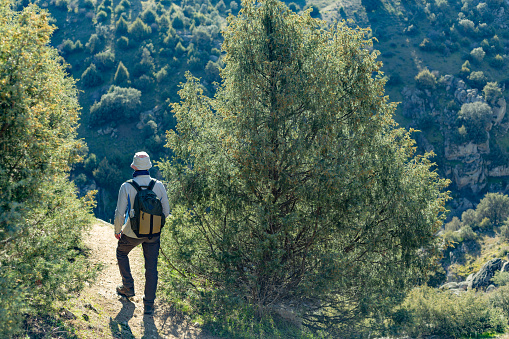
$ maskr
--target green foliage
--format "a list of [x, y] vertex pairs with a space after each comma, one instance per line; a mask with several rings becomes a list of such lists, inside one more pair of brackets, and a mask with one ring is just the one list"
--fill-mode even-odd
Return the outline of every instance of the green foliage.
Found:
[[498, 87], [498, 83], [496, 82], [488, 82], [484, 88], [483, 89], [484, 97], [487, 103], [495, 104], [503, 95], [501, 88]]
[[83, 46], [79, 39], [74, 43], [72, 40], [68, 39], [67, 39], [63, 41], [60, 47], [60, 50], [65, 54], [70, 54], [76, 52], [77, 52], [83, 49]]
[[507, 320], [501, 308], [493, 306], [488, 296], [484, 294], [477, 294], [471, 291], [456, 295], [448, 291], [442, 291], [426, 286], [422, 286], [411, 291], [405, 301], [395, 313], [393, 317], [396, 328], [413, 337], [417, 337], [433, 335], [443, 337], [467, 337], [492, 331], [502, 332], [507, 324]]
[[[167, 181], [173, 210], [164, 239], [165, 252], [184, 276], [174, 275], [163, 277], [179, 293], [193, 299], [196, 307], [212, 305], [219, 314], [230, 307], [220, 303], [227, 300], [241, 308], [247, 305], [260, 314], [268, 314], [271, 305], [307, 299], [312, 305], [296, 309], [308, 327], [326, 330], [337, 338], [350, 332], [366, 318], [372, 318], [392, 307], [412, 283], [424, 278], [438, 245], [435, 233], [442, 224], [446, 194], [440, 191], [446, 184], [431, 168], [429, 155], [413, 157], [413, 144], [408, 132], [395, 128], [392, 118], [395, 108], [384, 95], [384, 79], [378, 76], [381, 65], [376, 60], [378, 52], [370, 52], [372, 42], [364, 37], [365, 31], [348, 27], [344, 22], [330, 27], [308, 15], [298, 16], [276, 0], [245, 2], [238, 18], [230, 17], [223, 45], [225, 67], [221, 73], [223, 82], [214, 98], [204, 97], [202, 86], [190, 74], [180, 93], [182, 102], [172, 105], [178, 124], [166, 137], [175, 158], [159, 164]], [[190, 280], [197, 287], [198, 293], [189, 285]]]
[[487, 218], [496, 226], [501, 225], [509, 216], [509, 196], [499, 193], [487, 193], [483, 199], [480, 202], [476, 208], [477, 217], [482, 220], [483, 218]]
[[130, 83], [129, 78], [129, 73], [127, 69], [122, 62], [123, 61], [120, 61], [115, 74], [114, 81], [117, 85], [121, 85]]
[[432, 73], [426, 68], [422, 70], [421, 70], [415, 78], [417, 87], [421, 89], [426, 89], [430, 90], [435, 88], [437, 81], [436, 76]]
[[487, 81], [487, 79], [483, 72], [484, 71], [475, 71], [471, 72], [467, 79], [472, 87], [477, 87], [475, 88], [481, 89], [486, 85]]
[[465, 126], [470, 140], [472, 140], [478, 143], [485, 142], [487, 137], [486, 126], [492, 119], [492, 112], [491, 107], [487, 104], [483, 102], [475, 102], [471, 103], [464, 103], [458, 113], [458, 117]]
[[507, 219], [506, 219], [503, 224], [500, 228], [500, 235], [505, 241], [509, 241], [509, 223]]
[[492, 280], [496, 286], [504, 286], [509, 285], [509, 272], [496, 271], [491, 281]]
[[147, 25], [138, 17], [134, 22], [129, 25], [128, 31], [131, 36], [132, 36], [134, 40], [140, 41], [146, 39], [152, 32], [152, 28]]
[[157, 14], [155, 12], [152, 8], [148, 8], [143, 12], [141, 13], [141, 17], [144, 23], [145, 22], [147, 24], [151, 24], [156, 22], [157, 18]]
[[489, 60], [489, 63], [492, 67], [497, 68], [502, 68], [504, 65], [504, 58], [499, 54], [496, 55], [496, 56]]
[[108, 19], [108, 13], [105, 12], [107, 11], [101, 10], [97, 13], [96, 18], [97, 22], [103, 23], [107, 21]]
[[90, 124], [93, 126], [101, 125], [113, 121], [118, 121], [122, 119], [129, 119], [134, 117], [137, 112], [141, 104], [140, 98], [141, 96], [141, 92], [133, 88], [125, 88], [114, 86], [112, 85], [106, 94], [104, 94], [99, 102], [94, 103], [90, 109]]
[[104, 71], [112, 69], [115, 63], [115, 55], [111, 50], [107, 50], [96, 54], [94, 56], [94, 62], [99, 70]]
[[81, 77], [81, 81], [82, 81], [84, 86], [87, 87], [93, 87], [98, 85], [102, 83], [103, 81], [101, 74], [99, 72], [96, 67], [94, 63], [93, 63], [89, 65], [89, 66], [83, 73]]
[[118, 48], [122, 50], [127, 50], [129, 47], [129, 39], [127, 37], [123, 36], [121, 36], [116, 42]]
[[445, 231], [451, 231], [453, 232], [459, 230], [461, 227], [461, 222], [458, 217], [453, 217], [451, 221], [445, 224], [444, 227]]
[[76, 291], [93, 272], [88, 266], [84, 256], [77, 254], [82, 245], [81, 236], [91, 222], [91, 195], [82, 200], [77, 198], [75, 186], [68, 180], [69, 165], [78, 160], [75, 151], [81, 147], [76, 135], [79, 108], [74, 81], [67, 76], [63, 62], [56, 49], [50, 47], [49, 40], [55, 26], [48, 25], [48, 15], [30, 4], [19, 13], [12, 10], [13, 4], [4, 0], [0, 5], [0, 110], [0, 254], [0, 338], [13, 338], [26, 315], [35, 315], [45, 312], [54, 300], [64, 298], [71, 292]]
[[479, 48], [475, 48], [470, 52], [470, 56], [478, 63], [481, 63], [483, 60], [486, 54], [482, 47], [477, 47]]
[[181, 16], [175, 16], [173, 19], [172, 23], [172, 27], [175, 29], [180, 29], [184, 28], [184, 22]]
[[116, 33], [119, 34], [124, 34], [128, 32], [129, 26], [129, 25], [126, 19], [122, 16], [117, 20], [116, 25]]
[[97, 34], [92, 34], [89, 39], [87, 43], [85, 44], [85, 48], [92, 54], [96, 51], [100, 49], [101, 41]]
[[114, 163], [110, 163], [107, 158], [103, 158], [103, 160], [99, 163], [97, 168], [93, 172], [93, 176], [96, 181], [101, 187], [118, 188], [123, 181], [121, 173], [118, 167]]

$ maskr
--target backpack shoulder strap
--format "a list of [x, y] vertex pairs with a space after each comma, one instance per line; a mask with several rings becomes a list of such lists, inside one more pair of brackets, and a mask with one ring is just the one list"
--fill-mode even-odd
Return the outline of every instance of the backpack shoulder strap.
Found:
[[149, 191], [150, 190], [154, 190], [153, 189], [156, 183], [156, 180], [152, 179], [148, 186]]
[[126, 182], [130, 184], [137, 190], [135, 191], [139, 192], [141, 191], [141, 187], [133, 180], [131, 179]]

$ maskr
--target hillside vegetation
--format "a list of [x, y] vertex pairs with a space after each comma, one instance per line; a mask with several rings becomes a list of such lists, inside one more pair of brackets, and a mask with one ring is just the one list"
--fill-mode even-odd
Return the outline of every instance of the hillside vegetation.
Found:
[[[0, 169], [0, 249], [3, 253], [0, 292], [14, 296], [2, 299], [0, 319], [17, 319], [0, 328], [0, 333], [15, 334], [22, 323], [46, 314], [55, 301], [77, 291], [95, 272], [86, 260], [81, 238], [94, 213], [104, 220], [112, 219], [119, 185], [131, 176], [129, 165], [134, 151], [147, 150], [157, 165], [151, 174], [167, 182], [174, 213], [163, 236], [171, 248], [162, 269], [163, 296], [214, 333], [228, 337], [299, 337], [397, 335], [433, 335], [459, 337], [505, 331], [509, 317], [509, 276], [499, 273], [492, 279], [495, 293], [452, 292], [443, 287], [445, 282], [463, 283], [491, 259], [504, 258], [509, 250], [507, 180], [509, 176], [509, 121], [506, 112], [509, 5], [501, 0], [424, 1], [364, 0], [356, 1], [304, 0], [282, 3], [270, 0], [253, 2], [214, 0], [69, 0], [33, 1], [47, 13], [21, 0], [10, 9], [8, 2], [2, 5], [0, 59], [2, 165]], [[408, 130], [398, 129], [395, 121]]]

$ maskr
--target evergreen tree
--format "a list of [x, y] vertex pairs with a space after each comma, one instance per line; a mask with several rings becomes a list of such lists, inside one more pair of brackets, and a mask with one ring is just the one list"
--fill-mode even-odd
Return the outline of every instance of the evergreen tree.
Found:
[[116, 84], [121, 85], [129, 82], [129, 73], [127, 69], [122, 62], [123, 61], [120, 61], [115, 74], [114, 81]]
[[69, 164], [77, 160], [78, 150], [83, 146], [75, 137], [80, 108], [77, 99], [77, 92], [72, 79], [67, 76], [64, 63], [56, 49], [50, 47], [49, 39], [54, 29], [48, 22], [48, 14], [31, 5], [18, 12], [12, 11], [14, 4], [3, 0], [0, 5], [0, 130], [0, 254], [0, 338], [13, 338], [25, 316], [44, 312], [56, 298], [65, 298], [68, 293], [76, 290], [91, 271], [84, 258], [76, 253], [82, 245], [81, 236], [91, 221], [90, 200], [76, 198], [76, 188], [68, 179]]
[[128, 31], [131, 36], [136, 40], [142, 40], [144, 39], [152, 33], [151, 27], [147, 25], [138, 17], [129, 27]]
[[98, 85], [102, 83], [103, 80], [97, 68], [93, 62], [83, 73], [81, 79], [85, 87], [93, 87]]
[[123, 34], [128, 32], [129, 26], [128, 22], [127, 21], [122, 15], [116, 23], [116, 33], [119, 34]]
[[[365, 30], [349, 28], [344, 22], [329, 26], [305, 13], [301, 17], [276, 0], [247, 1], [237, 18], [231, 18], [224, 32], [225, 67], [221, 72], [222, 84], [214, 98], [205, 97], [198, 80], [190, 76], [179, 93], [183, 101], [172, 105], [178, 124], [166, 137], [174, 159], [159, 165], [168, 180], [173, 209], [164, 241], [166, 253], [185, 278], [175, 275], [163, 277], [186, 292], [192, 282], [200, 291], [198, 299], [206, 304], [213, 300], [224, 302], [222, 310], [249, 305], [265, 315], [274, 304], [293, 303], [303, 317], [305, 325], [318, 329], [326, 329], [337, 337], [355, 331], [354, 324], [366, 325], [362, 319], [375, 318], [398, 302], [413, 282], [423, 281], [437, 251], [435, 234], [441, 226], [447, 193], [440, 192], [447, 183], [431, 170], [429, 155], [414, 156], [414, 142], [406, 131], [396, 128], [392, 117], [395, 107], [384, 94], [384, 83], [371, 41], [365, 39]], [[214, 305], [214, 314], [221, 315], [221, 305]]]

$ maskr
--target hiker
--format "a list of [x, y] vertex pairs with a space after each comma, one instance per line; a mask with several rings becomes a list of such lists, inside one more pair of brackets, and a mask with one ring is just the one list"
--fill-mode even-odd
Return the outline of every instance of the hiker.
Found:
[[[166, 191], [162, 183], [150, 177], [149, 170], [152, 166], [149, 155], [145, 152], [137, 152], [134, 156], [131, 166], [134, 170], [133, 179], [125, 182], [120, 187], [114, 220], [115, 236], [118, 240], [116, 254], [123, 285], [118, 286], [116, 290], [119, 295], [129, 298], [135, 295], [133, 278], [131, 274], [128, 255], [131, 250], [138, 245], [142, 244], [145, 263], [145, 277], [144, 314], [150, 315], [154, 313], [154, 303], [156, 292], [158, 276], [157, 263], [160, 246], [160, 228], [164, 224], [164, 220], [169, 214], [169, 204]], [[165, 216], [144, 217], [142, 222], [137, 222], [136, 213], [144, 214], [144, 212], [135, 211], [135, 205], [139, 206], [139, 200], [151, 193], [153, 198], [160, 200], [159, 208]], [[154, 193], [148, 191], [139, 195], [139, 199], [135, 201], [138, 193], [150, 188]], [[162, 225], [157, 226], [155, 220], [160, 221], [162, 218]], [[145, 234], [141, 234], [144, 226], [146, 230]], [[152, 236], [153, 227], [157, 232]]]

